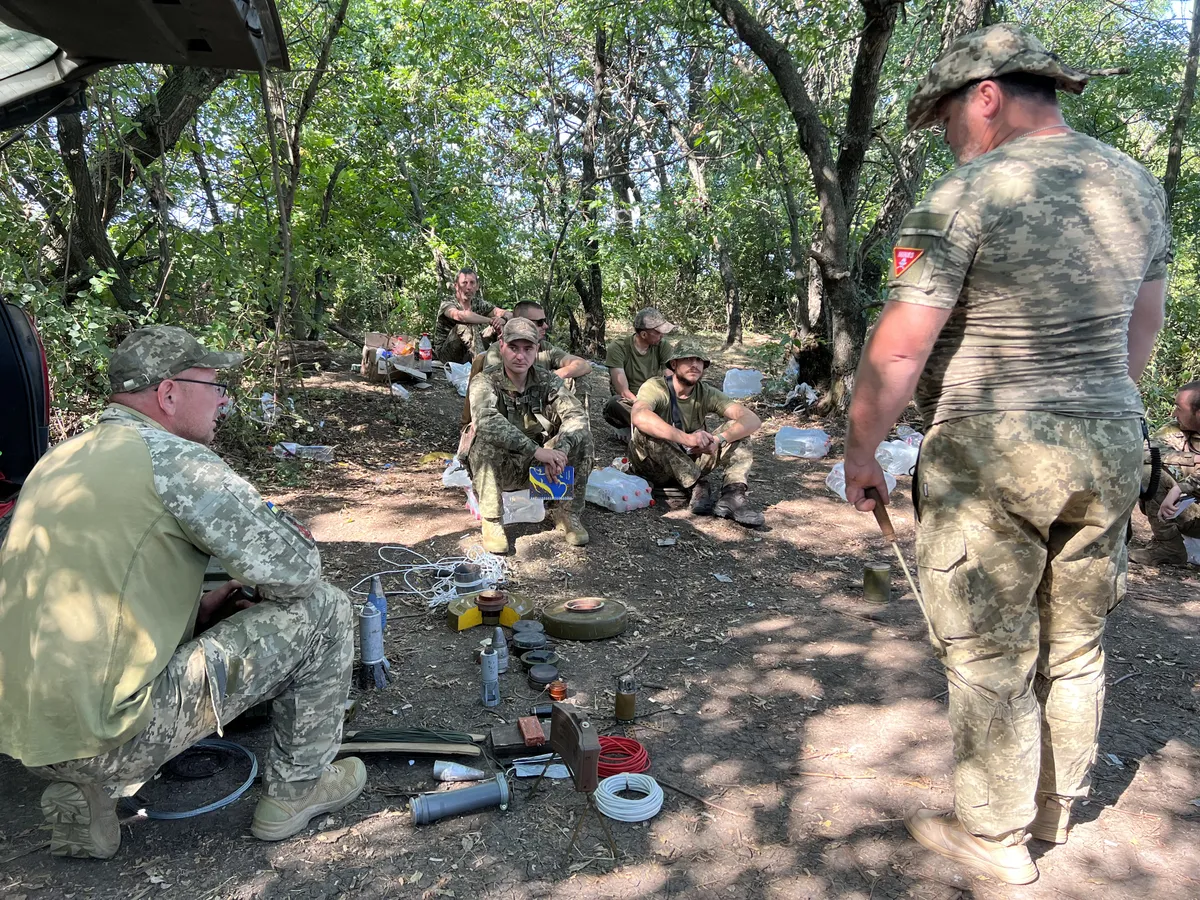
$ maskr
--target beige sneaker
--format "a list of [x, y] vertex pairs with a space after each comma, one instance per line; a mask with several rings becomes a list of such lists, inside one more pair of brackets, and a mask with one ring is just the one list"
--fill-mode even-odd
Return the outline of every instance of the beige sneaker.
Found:
[[929, 850], [977, 869], [1005, 883], [1018, 885], [1030, 883], [1038, 879], [1038, 871], [1023, 843], [1014, 838], [1004, 841], [996, 841], [976, 836], [966, 832], [953, 813], [922, 809], [906, 817], [904, 821], [906, 828], [919, 844]]
[[260, 797], [253, 816], [251, 831], [256, 838], [266, 841], [278, 841], [292, 836], [303, 830], [314, 817], [340, 809], [356, 799], [365, 787], [366, 779], [365, 765], [357, 757], [347, 757], [327, 766], [316, 783], [306, 795], [294, 800], [265, 796]]
[[1069, 820], [1073, 799], [1049, 794], [1038, 794], [1036, 815], [1028, 830], [1034, 839], [1057, 844], [1067, 843]]
[[509, 553], [509, 543], [502, 522], [497, 520], [483, 519], [481, 523], [482, 527], [482, 541], [484, 550], [492, 554], [503, 555]]
[[584, 546], [589, 542], [590, 536], [582, 523], [579, 515], [568, 507], [556, 505], [552, 511], [552, 517], [556, 525], [556, 530], [563, 532], [567, 543], [572, 546]]
[[116, 802], [96, 786], [55, 781], [45, 789], [41, 798], [41, 809], [46, 820], [51, 826], [50, 851], [52, 855], [82, 858], [109, 859], [119, 850], [121, 835], [116, 810]]

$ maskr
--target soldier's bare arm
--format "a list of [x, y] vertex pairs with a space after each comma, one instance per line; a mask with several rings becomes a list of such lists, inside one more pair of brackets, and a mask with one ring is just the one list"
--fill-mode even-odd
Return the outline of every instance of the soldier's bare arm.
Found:
[[912, 397], [921, 373], [938, 336], [950, 316], [951, 309], [906, 302], [888, 301], [865, 347], [856, 375], [854, 391], [848, 416], [849, 422], [845, 455], [846, 499], [862, 511], [874, 509], [874, 502], [863, 498], [867, 487], [875, 487], [885, 499], [888, 492], [882, 471], [874, 456], [875, 449], [886, 436]]
[[1128, 346], [1129, 362], [1129, 376], [1136, 382], [1140, 377], [1151, 355], [1155, 340], [1164, 323], [1165, 317], [1165, 279], [1143, 282], [1138, 292], [1129, 324]]
[[740, 403], [733, 403], [725, 410], [724, 417], [732, 423], [723, 433], [725, 440], [731, 443], [741, 440], [757, 432], [761, 427], [761, 421], [755, 413]]
[[560, 366], [555, 369], [555, 374], [562, 379], [573, 378], [581, 378], [587, 376], [591, 370], [590, 364], [584, 359], [575, 355], [568, 354], [563, 359]]
[[664, 420], [647, 404], [641, 400], [635, 400], [631, 414], [631, 421], [634, 427], [647, 436], [661, 440], [673, 442], [685, 447], [701, 449], [705, 437], [712, 438], [707, 432], [687, 433], [676, 428]]
[[630, 401], [636, 400], [636, 395], [630, 390], [628, 380], [623, 368], [618, 367], [609, 369], [611, 387], [613, 396]]

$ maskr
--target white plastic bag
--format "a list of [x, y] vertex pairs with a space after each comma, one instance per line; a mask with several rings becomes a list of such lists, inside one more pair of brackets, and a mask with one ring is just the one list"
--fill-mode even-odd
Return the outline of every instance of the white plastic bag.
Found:
[[448, 462], [443, 474], [442, 479], [444, 487], [471, 488], [471, 482], [468, 474], [459, 457], [455, 457]]
[[898, 476], [910, 474], [917, 461], [919, 446], [913, 446], [902, 440], [881, 442], [874, 454], [876, 459], [887, 474]]
[[794, 380], [799, 374], [799, 364], [796, 357], [789, 355], [784, 371], [784, 378], [790, 381]]
[[896, 428], [897, 438], [905, 443], [915, 447], [919, 447], [923, 441], [924, 435], [907, 425], [901, 425]]
[[818, 459], [824, 457], [828, 452], [832, 442], [828, 434], [821, 429], [801, 429], [791, 426], [785, 426], [778, 431], [775, 438], [775, 452], [778, 457], [797, 457], [809, 459]]
[[647, 507], [652, 504], [651, 487], [647, 481], [636, 475], [623, 473], [613, 467], [606, 467], [592, 472], [587, 485], [586, 501], [616, 512], [622, 512]]
[[333, 461], [333, 448], [325, 445], [302, 445], [292, 442], [281, 442], [273, 446], [273, 453], [278, 458], [295, 458], [327, 462]]
[[467, 395], [468, 383], [471, 371], [471, 363], [458, 363], [450, 362], [446, 364], [446, 371], [448, 380], [454, 385], [459, 395], [464, 397]]
[[761, 393], [764, 376], [762, 372], [754, 369], [734, 369], [727, 370], [721, 391], [733, 399], [742, 399]]
[[[844, 501], [846, 501], [844, 463], [838, 462], [831, 470], [826, 480], [827, 487]], [[895, 489], [897, 482], [891, 475], [885, 472], [885, 480], [888, 490], [888, 496]]]
[[1184, 536], [1183, 539], [1187, 553], [1189, 564], [1196, 566], [1200, 566], [1200, 538], [1195, 538]]
[[392, 383], [391, 388], [391, 392], [393, 396], [400, 400], [407, 401], [411, 399], [411, 393], [398, 383]]
[[[545, 518], [545, 509], [543, 501], [539, 498], [531, 498], [529, 489], [512, 492], [504, 492], [503, 497], [503, 525], [541, 523]], [[480, 518], [478, 503], [472, 487], [467, 487], [466, 492], [468, 509], [476, 519]]]

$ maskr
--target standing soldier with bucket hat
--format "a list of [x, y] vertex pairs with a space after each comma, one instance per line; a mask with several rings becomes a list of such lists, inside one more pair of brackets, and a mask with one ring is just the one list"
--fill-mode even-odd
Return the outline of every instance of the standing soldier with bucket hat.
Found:
[[1025, 846], [1026, 836], [1057, 843], [1066, 841], [1072, 802], [1088, 792], [1104, 695], [1103, 631], [1107, 614], [1123, 597], [1126, 566], [1125, 530], [1139, 491], [1143, 409], [1136, 385], [1162, 324], [1169, 239], [1163, 189], [1143, 167], [1122, 153], [1067, 126], [1058, 107], [1056, 91], [1082, 92], [1088, 76], [1059, 62], [1035, 37], [1005, 23], [962, 36], [937, 60], [909, 103], [909, 128], [941, 125], [959, 166], [933, 185], [903, 222], [895, 249], [887, 303], [863, 352], [850, 409], [845, 463], [848, 499], [862, 512], [874, 508], [866, 489], [888, 494], [874, 451], [915, 392], [927, 429], [915, 481], [919, 512], [917, 555], [925, 617], [948, 679], [955, 794], [953, 811], [919, 810], [905, 819], [909, 832], [925, 847], [1011, 884], [1031, 883], [1039, 874]]

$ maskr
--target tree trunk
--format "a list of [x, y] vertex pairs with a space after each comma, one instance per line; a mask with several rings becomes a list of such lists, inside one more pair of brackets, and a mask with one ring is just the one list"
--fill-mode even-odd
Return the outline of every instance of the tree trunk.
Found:
[[1173, 122], [1169, 144], [1167, 161], [1163, 184], [1167, 197], [1167, 208], [1169, 216], [1176, 197], [1181, 169], [1184, 139], [1195, 99], [1198, 63], [1200, 59], [1200, 0], [1194, 1], [1189, 45], [1181, 94]]
[[718, 259], [718, 266], [724, 290], [726, 321], [726, 331], [725, 346], [729, 347], [735, 342], [742, 343], [743, 329], [740, 294], [740, 289], [730, 253], [718, 234], [714, 234], [713, 240]]
[[329, 272], [325, 265], [329, 251], [326, 235], [335, 191], [338, 179], [349, 164], [349, 159], [343, 158], [337, 161], [329, 177], [323, 199], [318, 228], [320, 246], [318, 263], [314, 273], [314, 304], [312, 320], [313, 326], [309, 335], [310, 340], [316, 340], [325, 315], [326, 305], [325, 289], [329, 278]]
[[592, 97], [581, 135], [582, 161], [582, 175], [580, 193], [583, 220], [585, 224], [584, 270], [575, 274], [573, 281], [583, 306], [582, 351], [586, 356], [601, 357], [605, 351], [605, 315], [603, 305], [602, 275], [599, 260], [599, 245], [597, 215], [597, 185], [596, 153], [602, 103], [607, 86], [606, 34], [603, 28], [598, 28], [594, 44]]

